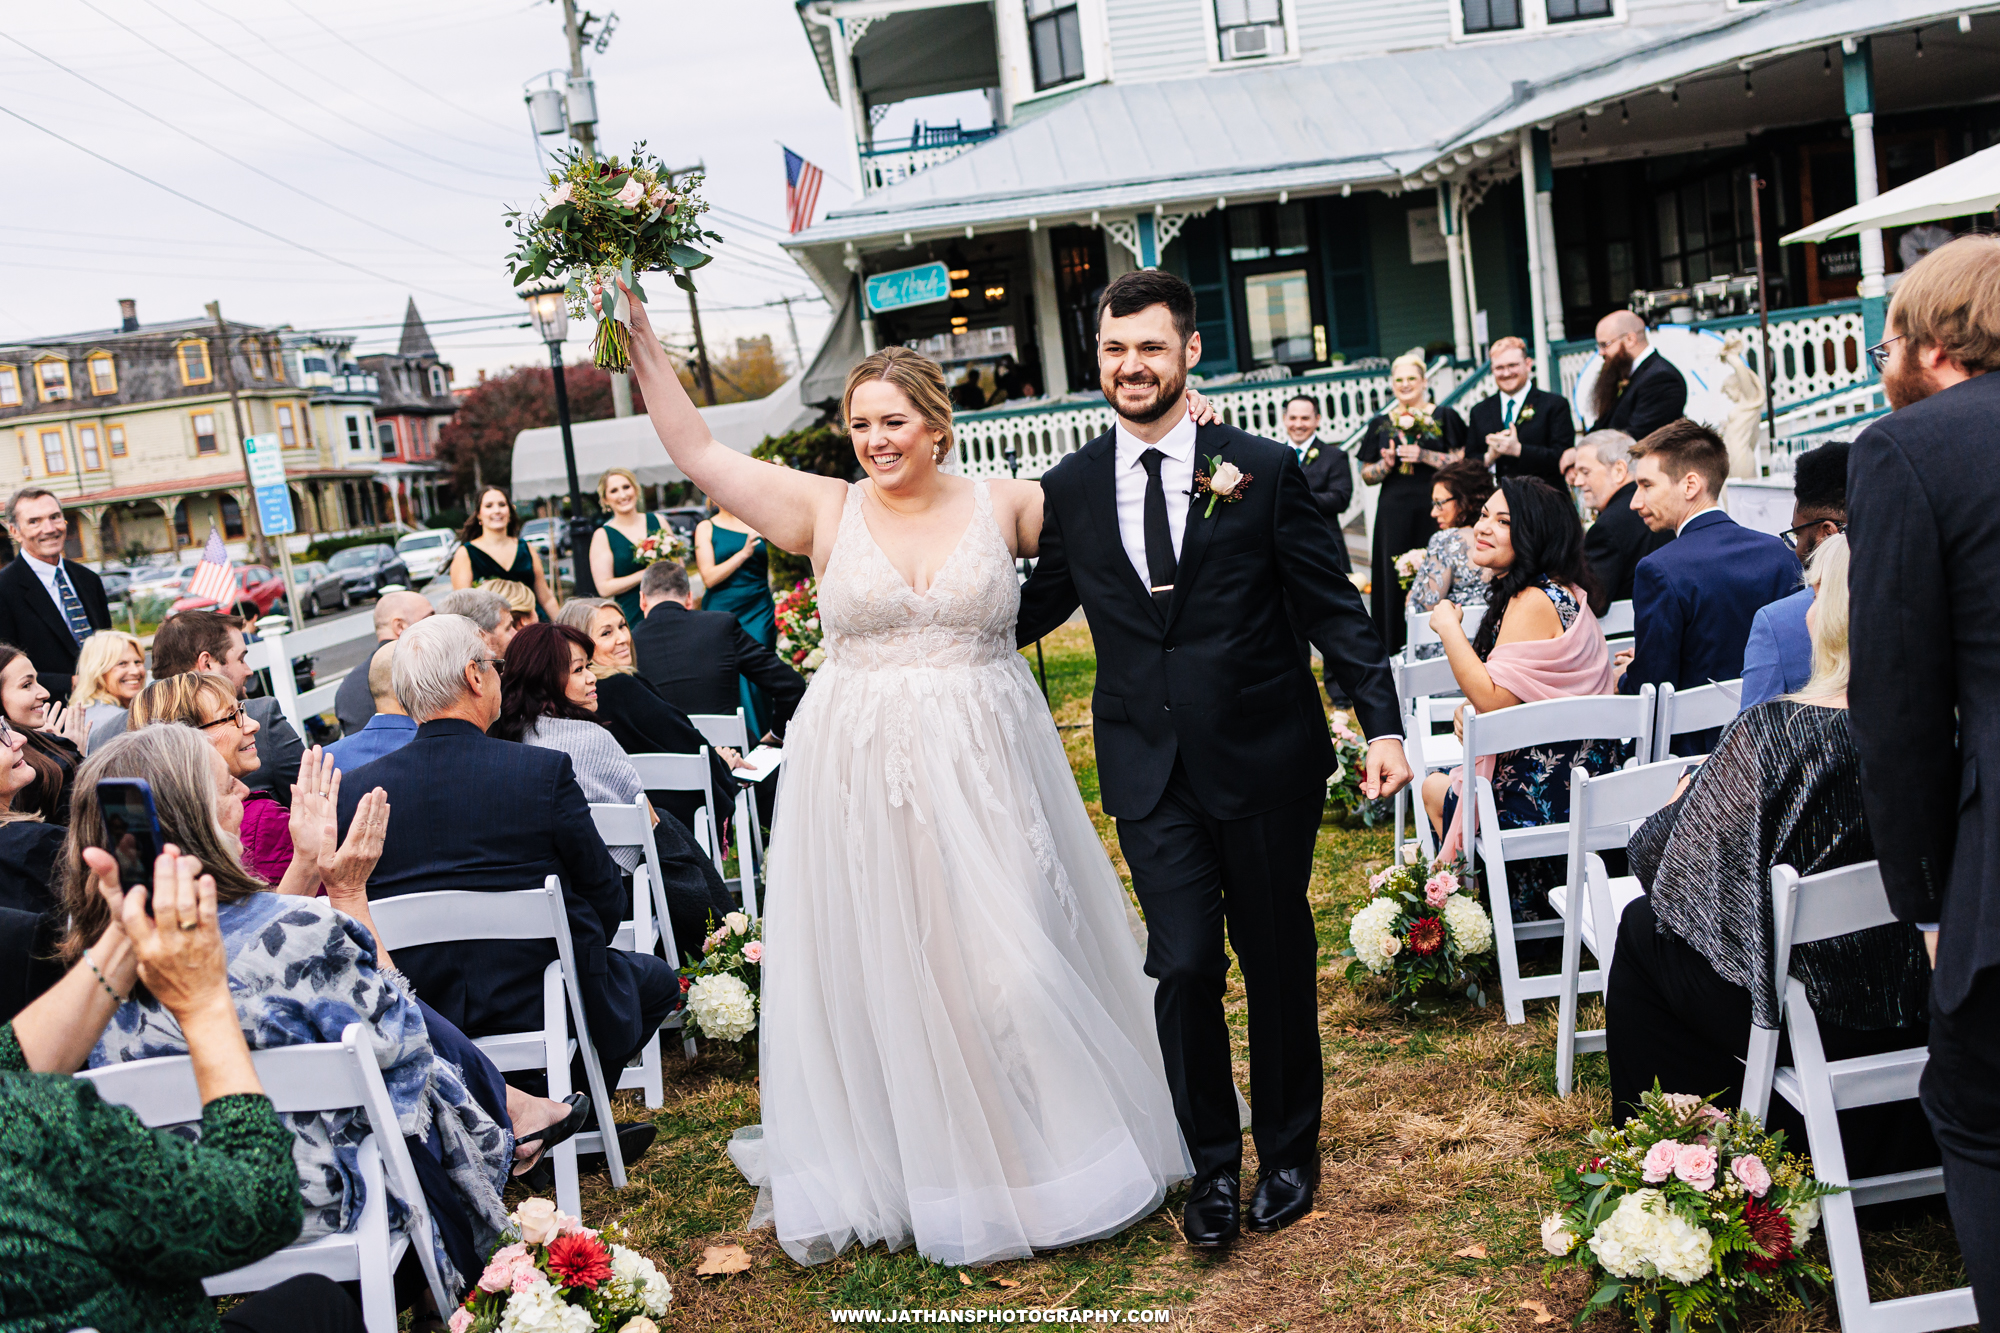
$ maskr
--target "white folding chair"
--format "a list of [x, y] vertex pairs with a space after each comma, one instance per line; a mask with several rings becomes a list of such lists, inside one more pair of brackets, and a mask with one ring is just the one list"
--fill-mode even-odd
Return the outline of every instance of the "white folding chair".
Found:
[[[1572, 769], [1566, 882], [1551, 889], [1547, 899], [1563, 920], [1562, 983], [1559, 1000], [1556, 1082], [1559, 1095], [1566, 1098], [1572, 1089], [1575, 1055], [1605, 1050], [1604, 1030], [1577, 1031], [1579, 991], [1603, 991], [1608, 983], [1618, 926], [1623, 910], [1644, 892], [1634, 876], [1609, 877], [1599, 852], [1624, 847], [1640, 823], [1667, 804], [1687, 766], [1684, 760], [1669, 760], [1595, 777], [1579, 766]], [[1590, 972], [1581, 972], [1581, 950], [1587, 947], [1598, 966]], [[1585, 885], [1580, 901], [1572, 903], [1572, 885]]]
[[[1414, 648], [1441, 643], [1440, 635], [1429, 625], [1431, 612], [1406, 610], [1406, 644], [1403, 656], [1406, 660], [1417, 661]], [[1476, 635], [1487, 609], [1482, 605], [1462, 608], [1462, 625], [1468, 639]]]
[[1411, 811], [1414, 836], [1427, 860], [1435, 856], [1437, 839], [1421, 806], [1421, 782], [1429, 772], [1458, 765], [1461, 747], [1457, 737], [1431, 731], [1438, 720], [1448, 720], [1459, 701], [1458, 684], [1447, 659], [1441, 658], [1418, 660], [1390, 659], [1404, 731], [1405, 750], [1416, 780], [1394, 797], [1394, 846], [1397, 857], [1402, 855], [1404, 814]]
[[543, 1025], [540, 1029], [475, 1038], [475, 1042], [501, 1072], [545, 1069], [549, 1097], [559, 1101], [570, 1094], [570, 1060], [580, 1053], [599, 1129], [579, 1134], [552, 1149], [559, 1208], [576, 1216], [581, 1214], [577, 1158], [581, 1150], [605, 1153], [613, 1188], [622, 1189], [627, 1183], [608, 1090], [588, 1027], [575, 953], [559, 879], [552, 874], [540, 889], [508, 891], [455, 890], [399, 895], [370, 901], [379, 944], [392, 952], [425, 945], [497, 940], [553, 940], [559, 956], [545, 968]]
[[[1565, 854], [1569, 835], [1568, 822], [1502, 829], [1491, 783], [1480, 777], [1469, 801], [1461, 783], [1460, 807], [1464, 812], [1464, 844], [1469, 856], [1476, 852], [1486, 887], [1501, 975], [1503, 1004], [1509, 1024], [1525, 1022], [1524, 1000], [1559, 996], [1564, 982], [1560, 975], [1521, 977], [1516, 941], [1554, 937], [1564, 930], [1560, 919], [1513, 923], [1506, 867], [1508, 861]], [[1635, 696], [1605, 695], [1560, 698], [1517, 705], [1482, 716], [1469, 703], [1463, 710], [1463, 765], [1470, 775], [1478, 760], [1540, 745], [1583, 740], [1633, 741], [1638, 765], [1649, 762], [1654, 719], [1654, 691], [1647, 685]]]
[[1672, 738], [1677, 734], [1697, 733], [1724, 727], [1739, 714], [1743, 681], [1739, 679], [1677, 691], [1670, 682], [1659, 687], [1654, 753], [1662, 758], [1672, 753]]
[[[657, 945], [663, 945], [665, 959], [678, 971], [681, 965], [672, 931], [651, 824], [653, 812], [642, 796], [631, 805], [594, 803], [590, 807], [597, 832], [609, 850], [626, 845], [640, 850], [644, 863], [633, 872], [633, 906], [631, 919], [621, 924], [611, 946], [649, 955]], [[684, 1009], [669, 1017], [643, 1050], [641, 1064], [621, 1071], [618, 1089], [643, 1088], [648, 1108], [659, 1109], [663, 1104], [663, 1074], [660, 1059], [666, 1030], [684, 1027]], [[691, 1061], [696, 1054], [694, 1041], [684, 1035], [684, 1057]]]
[[1600, 631], [1607, 637], [1630, 636], [1635, 633], [1634, 603], [1629, 599], [1610, 602], [1605, 614], [1599, 618]]
[[[704, 747], [695, 754], [637, 754], [630, 757], [647, 791], [698, 791], [703, 797], [703, 808], [695, 830], [697, 844], [710, 854], [718, 874], [723, 876], [725, 867], [717, 808], [717, 800], [710, 777], [710, 749]], [[759, 915], [754, 876], [743, 876], [738, 879], [744, 911], [754, 919]]]
[[[764, 840], [753, 789], [739, 785], [735, 800], [735, 814], [738, 837], [739, 867], [762, 883], [764, 864]], [[732, 715], [690, 714], [690, 719], [701, 732], [711, 747], [730, 747], [747, 756], [752, 746], [744, 711], [740, 706]]]
[[[311, 1113], [355, 1109], [366, 1113], [371, 1131], [357, 1149], [365, 1198], [353, 1230], [292, 1244], [250, 1265], [204, 1279], [204, 1290], [210, 1297], [257, 1292], [303, 1274], [320, 1274], [338, 1282], [359, 1282], [365, 1327], [372, 1333], [392, 1333], [399, 1327], [393, 1276], [406, 1250], [413, 1246], [439, 1310], [454, 1308], [436, 1266], [431, 1223], [420, 1186], [363, 1024], [348, 1024], [340, 1041], [272, 1048], [251, 1053], [259, 1081], [278, 1113]], [[189, 1056], [173, 1056], [134, 1061], [79, 1073], [105, 1101], [129, 1107], [147, 1127], [158, 1128], [200, 1122], [202, 1103]], [[387, 1190], [391, 1188], [408, 1207], [406, 1231], [393, 1231], [388, 1220]]]
[[1804, 1118], [1815, 1175], [1848, 1191], [1824, 1197], [1820, 1204], [1843, 1333], [1915, 1333], [1974, 1325], [1978, 1320], [1970, 1287], [1872, 1302], [1855, 1213], [1858, 1206], [1941, 1193], [1944, 1187], [1941, 1167], [1851, 1180], [1838, 1121], [1839, 1110], [1917, 1098], [1928, 1050], [1918, 1047], [1837, 1061], [1827, 1061], [1817, 1023], [1803, 985], [1788, 972], [1793, 947], [1896, 922], [1882, 885], [1878, 862], [1871, 861], [1802, 878], [1789, 864], [1771, 870], [1775, 971], [1781, 1020], [1790, 1038], [1793, 1066], [1777, 1068], [1778, 1030], [1751, 1025], [1742, 1105], [1762, 1119], [1774, 1090], [1799, 1110]]

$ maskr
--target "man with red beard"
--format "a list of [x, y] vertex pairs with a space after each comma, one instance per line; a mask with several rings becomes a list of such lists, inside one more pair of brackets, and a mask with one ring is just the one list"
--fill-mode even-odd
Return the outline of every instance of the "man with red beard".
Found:
[[1932, 960], [1929, 1055], [1920, 1095], [1942, 1153], [1947, 1199], [1983, 1327], [2000, 1328], [2000, 1044], [2000, 864], [2000, 639], [1993, 631], [2000, 550], [1992, 538], [2000, 497], [2000, 385], [2000, 355], [2000, 237], [1965, 236], [1929, 254], [1903, 276], [1887, 316], [1886, 341], [1871, 350], [1893, 413], [1872, 423], [1851, 448], [1848, 475], [1851, 625], [1850, 717], [1861, 762], [1865, 808], [1890, 902], [1899, 918], [1922, 929]]
[[1644, 321], [1630, 310], [1618, 310], [1600, 319], [1595, 336], [1602, 361], [1593, 391], [1591, 431], [1619, 430], [1638, 440], [1684, 415], [1687, 398], [1687, 385], [1680, 371], [1652, 347]]

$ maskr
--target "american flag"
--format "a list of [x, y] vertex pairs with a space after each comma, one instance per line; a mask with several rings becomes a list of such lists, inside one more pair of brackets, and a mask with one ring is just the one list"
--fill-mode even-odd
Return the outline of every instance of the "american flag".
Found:
[[184, 593], [187, 597], [210, 600], [222, 607], [233, 609], [239, 588], [238, 576], [219, 534], [212, 524], [201, 559]]
[[810, 225], [823, 179], [822, 170], [788, 148], [783, 148], [787, 185], [787, 208], [790, 233], [796, 234]]

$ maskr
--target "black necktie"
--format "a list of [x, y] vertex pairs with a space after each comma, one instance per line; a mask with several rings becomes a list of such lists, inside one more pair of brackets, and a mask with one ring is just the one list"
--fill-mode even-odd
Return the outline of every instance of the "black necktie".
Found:
[[1148, 478], [1144, 501], [1144, 533], [1150, 590], [1156, 603], [1163, 612], [1168, 608], [1176, 576], [1177, 560], [1173, 546], [1160, 470], [1164, 455], [1159, 449], [1148, 448], [1139, 458]]

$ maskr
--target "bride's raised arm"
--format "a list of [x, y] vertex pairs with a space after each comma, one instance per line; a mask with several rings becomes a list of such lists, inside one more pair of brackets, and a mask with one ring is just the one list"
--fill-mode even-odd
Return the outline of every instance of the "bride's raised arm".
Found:
[[846, 497], [847, 483], [748, 457], [715, 441], [656, 336], [643, 305], [631, 299], [630, 359], [654, 429], [673, 462], [701, 491], [784, 551], [807, 556], [815, 555], [815, 536], [824, 525], [829, 542]]

